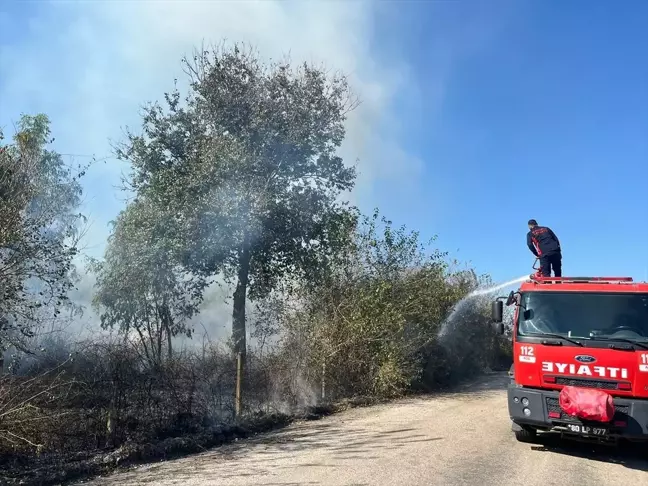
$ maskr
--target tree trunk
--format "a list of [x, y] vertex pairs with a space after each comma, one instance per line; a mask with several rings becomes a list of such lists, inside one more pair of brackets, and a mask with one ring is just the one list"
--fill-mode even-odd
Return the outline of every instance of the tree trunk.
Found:
[[232, 336], [234, 344], [234, 350], [236, 354], [241, 353], [244, 357], [246, 353], [246, 295], [249, 276], [250, 262], [251, 257], [249, 248], [247, 246], [242, 249], [239, 259], [238, 277], [236, 289], [233, 296], [232, 332]]
[[163, 302], [160, 307], [158, 311], [158, 315], [160, 316], [165, 332], [166, 330], [167, 350], [168, 356], [166, 357], [170, 360], [172, 357], [172, 338], [173, 336], [172, 331], [173, 321], [169, 307], [166, 302]]
[[172, 357], [172, 338], [171, 329], [169, 325], [167, 325], [167, 338], [168, 356], [169, 361]]

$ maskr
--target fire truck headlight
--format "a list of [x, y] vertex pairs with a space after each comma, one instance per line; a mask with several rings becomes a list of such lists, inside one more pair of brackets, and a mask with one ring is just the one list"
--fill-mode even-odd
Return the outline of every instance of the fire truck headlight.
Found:
[[524, 399], [523, 397], [521, 401], [523, 405], [523, 406], [527, 407], [529, 405], [529, 401], [528, 398], [524, 397]]
[[531, 415], [531, 412], [529, 408], [524, 408], [523, 411], [524, 415], [528, 417], [529, 416]]
[[514, 402], [517, 403], [519, 402], [519, 398], [518, 397], [514, 397]]

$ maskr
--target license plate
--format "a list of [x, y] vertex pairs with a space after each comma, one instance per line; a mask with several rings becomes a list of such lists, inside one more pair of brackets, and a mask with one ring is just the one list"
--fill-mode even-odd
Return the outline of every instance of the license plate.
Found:
[[567, 426], [569, 430], [573, 433], [585, 435], [600, 436], [605, 436], [608, 432], [607, 428], [599, 427], [594, 427], [586, 425], [576, 424], [568, 424]]

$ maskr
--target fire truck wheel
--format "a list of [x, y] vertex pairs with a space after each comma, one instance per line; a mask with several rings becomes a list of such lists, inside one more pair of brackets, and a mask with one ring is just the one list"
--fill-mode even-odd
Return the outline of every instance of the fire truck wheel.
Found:
[[519, 430], [515, 430], [515, 435], [516, 439], [520, 442], [527, 443], [535, 443], [537, 438], [536, 430], [527, 428], [522, 428]]

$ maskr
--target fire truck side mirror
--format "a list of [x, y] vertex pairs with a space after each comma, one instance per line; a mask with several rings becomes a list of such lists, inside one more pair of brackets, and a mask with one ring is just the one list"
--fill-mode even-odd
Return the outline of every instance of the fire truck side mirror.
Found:
[[493, 323], [503, 323], [503, 302], [499, 299], [492, 302], [491, 313]]
[[514, 292], [512, 291], [511, 291], [507, 299], [506, 304], [508, 306], [512, 305], [512, 304], [516, 303], [516, 297]]

